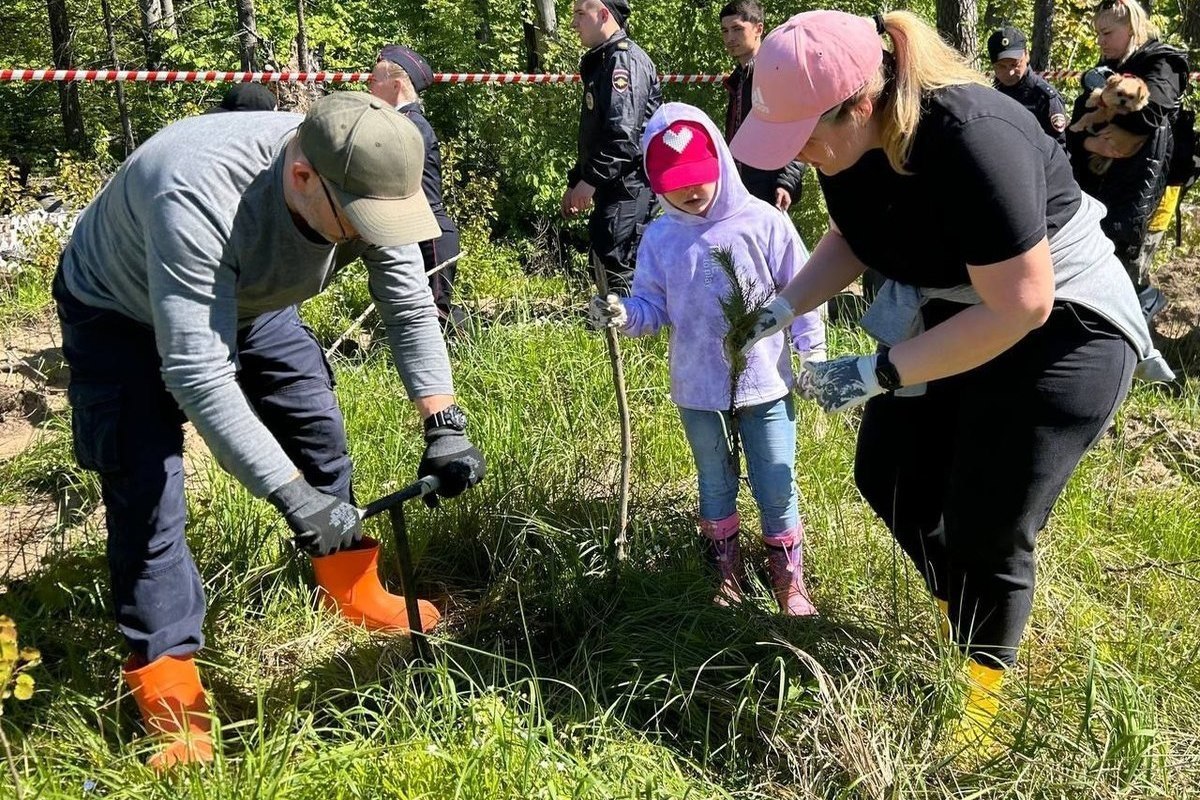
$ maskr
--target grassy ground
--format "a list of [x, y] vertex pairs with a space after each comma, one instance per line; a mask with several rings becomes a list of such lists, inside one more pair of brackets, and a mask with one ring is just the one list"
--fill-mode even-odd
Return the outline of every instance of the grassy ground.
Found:
[[[691, 518], [696, 498], [690, 456], [667, 392], [664, 340], [624, 343], [635, 438], [631, 558], [618, 569], [608, 557], [619, 437], [604, 342], [571, 314], [534, 313], [543, 306], [579, 307], [583, 298], [554, 281], [524, 282], [517, 276], [485, 326], [453, 348], [457, 386], [476, 441], [490, 458], [486, 483], [435, 512], [414, 505], [409, 515], [421, 593], [442, 603], [449, 615], [428, 663], [413, 663], [406, 641], [369, 636], [316, 609], [308, 566], [287, 547], [283, 522], [213, 466], [199, 476], [191, 493], [189, 537], [211, 601], [203, 668], [220, 715], [222, 755], [213, 768], [156, 782], [145, 766], [136, 713], [118, 678], [123, 651], [110, 618], [102, 530], [95, 515], [96, 483], [71, 465], [66, 415], [50, 420], [34, 448], [0, 466], [0, 490], [6, 498], [48, 492], [83, 496], [84, 536], [49, 557], [42, 570], [0, 586], [0, 609], [45, 656], [33, 701], [8, 705], [1, 720], [25, 797], [450, 798], [615, 798], [1200, 797], [1200, 623], [1200, 463], [1200, 395], [1193, 381], [1174, 393], [1137, 388], [1115, 427], [1079, 469], [1041, 538], [1038, 594], [1020, 665], [1008, 684], [1002, 746], [990, 762], [956, 759], [943, 734], [956, 701], [957, 658], [936, 643], [933, 609], [916, 576], [853, 488], [851, 469], [856, 420], [800, 406], [798, 467], [811, 544], [805, 557], [821, 619], [794, 621], [778, 617], [764, 587], [741, 607], [715, 608]], [[371, 345], [335, 360], [361, 500], [406, 484], [420, 455], [419, 426], [382, 346]], [[305, 310], [327, 342], [366, 304], [360, 288], [349, 286]], [[838, 327], [832, 339], [838, 352], [864, 348], [861, 333]], [[394, 577], [389, 530], [374, 522], [371, 530], [389, 549], [385, 571]], [[0, 796], [16, 796], [11, 777], [0, 769]]]

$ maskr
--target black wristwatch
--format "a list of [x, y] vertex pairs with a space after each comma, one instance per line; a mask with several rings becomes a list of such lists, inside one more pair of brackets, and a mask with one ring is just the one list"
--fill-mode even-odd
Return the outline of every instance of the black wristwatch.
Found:
[[459, 432], [465, 432], [467, 425], [467, 419], [463, 410], [454, 403], [445, 408], [428, 416], [424, 422], [424, 431], [427, 436], [434, 429], [447, 428]]
[[878, 351], [875, 367], [875, 376], [881, 388], [889, 393], [901, 388], [901, 380], [897, 370], [890, 360], [887, 349]]

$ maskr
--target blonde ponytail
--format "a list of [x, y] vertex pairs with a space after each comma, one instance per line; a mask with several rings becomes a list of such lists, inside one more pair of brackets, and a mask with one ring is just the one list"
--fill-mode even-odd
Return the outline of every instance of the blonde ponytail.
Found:
[[907, 174], [906, 166], [920, 118], [924, 96], [932, 90], [966, 84], [990, 85], [983, 75], [971, 66], [964, 56], [944, 42], [935, 30], [913, 13], [894, 10], [882, 16], [883, 25], [892, 45], [878, 74], [853, 96], [840, 105], [839, 111], [846, 113], [864, 98], [870, 98], [876, 107], [872, 115], [879, 120], [883, 148], [893, 169], [901, 174]]

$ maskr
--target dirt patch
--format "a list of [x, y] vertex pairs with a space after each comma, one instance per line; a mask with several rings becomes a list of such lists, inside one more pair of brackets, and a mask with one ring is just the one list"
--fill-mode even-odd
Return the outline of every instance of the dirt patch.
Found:
[[1154, 320], [1153, 331], [1156, 345], [1162, 352], [1171, 366], [1183, 380], [1200, 378], [1200, 256], [1189, 256], [1174, 259], [1154, 272], [1153, 281], [1167, 297], [1168, 303], [1164, 309]]
[[1153, 279], [1168, 298], [1168, 304], [1155, 321], [1158, 332], [1164, 336], [1176, 339], [1192, 334], [1200, 325], [1200, 257], [1196, 256], [1172, 260], [1154, 273]]
[[1169, 488], [1180, 486], [1185, 480], [1200, 484], [1200, 428], [1183, 418], [1170, 407], [1160, 406], [1145, 414], [1130, 414], [1124, 422], [1123, 438], [1131, 450], [1142, 454], [1132, 473], [1136, 482], [1142, 485]]

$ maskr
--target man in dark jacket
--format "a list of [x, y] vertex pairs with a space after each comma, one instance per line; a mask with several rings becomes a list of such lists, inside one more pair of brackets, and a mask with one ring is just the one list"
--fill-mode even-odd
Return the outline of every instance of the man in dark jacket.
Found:
[[429, 277], [429, 284], [444, 332], [453, 333], [461, 329], [466, 316], [462, 309], [452, 303], [453, 286], [457, 271], [457, 261], [452, 261], [460, 252], [459, 231], [455, 222], [448, 214], [443, 201], [440, 149], [437, 137], [425, 116], [419, 96], [433, 81], [433, 72], [427, 61], [418, 53], [401, 45], [389, 44], [382, 49], [371, 77], [370, 92], [393, 106], [416, 126], [425, 144], [425, 159], [422, 184], [423, 191], [441, 231], [440, 237], [420, 243], [426, 274], [444, 264]]
[[995, 88], [1002, 93], [1015, 99], [1033, 113], [1045, 132], [1066, 149], [1065, 132], [1068, 121], [1063, 100], [1057, 91], [1043, 79], [1030, 70], [1026, 36], [1021, 31], [1010, 25], [1005, 25], [991, 34], [987, 43], [988, 53], [992, 64]]
[[589, 221], [591, 259], [602, 267], [610, 292], [628, 294], [640, 235], [655, 210], [656, 201], [643, 172], [640, 139], [646, 122], [662, 102], [655, 65], [641, 48], [627, 36], [624, 27], [630, 11], [626, 0], [575, 0], [572, 25], [588, 49], [579, 65], [585, 92], [581, 106], [577, 161], [568, 174], [568, 188], [562, 198], [561, 209], [564, 217], [574, 217], [594, 205]]
[[[761, 7], [756, 0], [735, 0], [721, 8], [720, 19], [722, 39], [728, 54], [739, 63], [724, 82], [729, 95], [725, 123], [725, 138], [729, 142], [750, 112], [754, 61], [761, 44], [764, 27], [764, 19]], [[798, 161], [794, 161], [780, 170], [763, 170], [738, 163], [738, 169], [744, 184], [751, 194], [785, 211], [800, 199], [803, 175], [808, 166]]]

